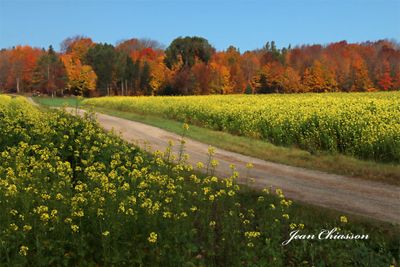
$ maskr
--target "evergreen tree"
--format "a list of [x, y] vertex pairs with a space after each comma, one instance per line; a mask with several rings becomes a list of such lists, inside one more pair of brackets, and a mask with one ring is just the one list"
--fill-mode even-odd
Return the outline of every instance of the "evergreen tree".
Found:
[[113, 74], [115, 67], [116, 54], [115, 50], [113, 46], [105, 43], [106, 44], [97, 44], [89, 49], [86, 55], [86, 64], [91, 65], [97, 76], [98, 77], [97, 82], [97, 88], [100, 92], [100, 94], [105, 95], [105, 94], [109, 95], [112, 88]]
[[60, 90], [62, 94], [66, 86], [67, 77], [65, 68], [63, 63], [59, 57], [55, 52], [51, 45], [48, 50], [44, 54], [39, 57], [33, 76], [33, 80], [34, 88], [45, 92], [52, 95], [52, 98], [56, 94], [57, 90]]
[[150, 66], [147, 61], [145, 61], [142, 68], [140, 75], [140, 88], [142, 92], [146, 95], [152, 95], [152, 88], [150, 87], [151, 75], [150, 70]]
[[133, 87], [134, 94], [138, 94], [139, 93], [140, 85], [140, 61], [138, 60], [137, 59], [133, 65], [132, 79]]
[[165, 62], [168, 68], [173, 68], [173, 65], [179, 62], [180, 58], [182, 61], [182, 68], [191, 68], [195, 64], [197, 59], [206, 63], [210, 60], [213, 53], [214, 53], [214, 49], [209, 43], [206, 39], [199, 37], [194, 37], [176, 38], [166, 50], [165, 53], [166, 53]]

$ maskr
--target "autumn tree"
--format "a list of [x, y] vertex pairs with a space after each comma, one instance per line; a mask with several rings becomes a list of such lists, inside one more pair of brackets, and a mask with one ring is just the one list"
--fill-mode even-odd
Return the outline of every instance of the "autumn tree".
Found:
[[0, 93], [4, 93], [7, 83], [7, 78], [8, 78], [11, 66], [10, 59], [10, 52], [7, 50], [6, 49], [2, 49], [1, 51], [0, 49]]
[[[175, 39], [165, 51], [159, 42], [149, 39], [138, 39], [134, 38], [117, 43], [116, 47], [106, 44], [95, 44], [90, 38], [82, 36], [74, 36], [63, 41], [61, 45], [62, 59], [68, 77], [66, 88], [74, 92], [90, 92], [96, 87], [96, 94], [138, 95], [163, 94], [183, 95], [188, 94], [276, 93], [396, 90], [400, 88], [400, 45], [394, 41], [380, 40], [375, 42], [349, 43], [342, 41], [325, 45], [306, 45], [278, 48], [274, 42], [267, 42], [264, 47], [242, 53], [232, 45], [223, 51], [216, 52], [206, 39], [198, 37], [180, 37]], [[57, 87], [51, 79], [46, 80], [45, 67], [50, 56], [48, 51], [24, 46], [18, 46], [0, 51], [0, 90], [12, 92], [29, 92], [35, 88], [50, 92]]]
[[267, 42], [263, 48], [259, 51], [261, 54], [261, 58], [260, 60], [262, 65], [264, 65], [276, 61], [282, 64], [285, 64], [286, 55], [287, 53], [291, 48], [290, 46], [287, 48], [278, 49], [274, 41], [270, 41], [272, 42]]
[[230, 93], [242, 93], [246, 84], [246, 80], [243, 74], [241, 66], [241, 54], [239, 50], [235, 47], [233, 46], [229, 46], [225, 53], [226, 61], [225, 65], [226, 64], [229, 69], [230, 76], [230, 80], [231, 84], [233, 84], [232, 92]]
[[393, 80], [393, 84], [392, 88], [393, 90], [397, 90], [400, 91], [400, 64], [394, 71]]
[[377, 84], [379, 88], [385, 91], [392, 89], [393, 85], [393, 78], [391, 77], [391, 73], [390, 66], [388, 61], [385, 61], [382, 66], [380, 72], [377, 76], [378, 79]]
[[302, 81], [305, 91], [310, 92], [325, 92], [336, 91], [337, 87], [337, 83], [334, 76], [333, 72], [326, 67], [328, 66], [321, 64], [320, 60], [315, 60], [312, 65], [305, 70], [303, 74]]
[[152, 94], [160, 90], [165, 83], [165, 71], [166, 67], [163, 63], [164, 56], [163, 47], [159, 42], [151, 39], [139, 39], [133, 38], [131, 39], [122, 41], [117, 44], [116, 49], [119, 54], [123, 54], [128, 56], [125, 61], [125, 66], [123, 63], [124, 61], [117, 61], [117, 68], [116, 73], [123, 68], [125, 68], [125, 73], [124, 77], [125, 81], [125, 87], [122, 82], [118, 83], [128, 92], [132, 94]]
[[351, 83], [351, 88], [350, 86], [351, 91], [357, 91], [361, 92], [371, 90], [373, 87], [373, 85], [369, 75], [369, 73], [364, 60], [360, 57], [358, 57], [352, 62], [351, 69], [351, 77], [350, 75]]
[[284, 70], [281, 81], [281, 85], [283, 89], [283, 92], [288, 93], [299, 93], [304, 91], [304, 87], [301, 82], [301, 77], [298, 72], [294, 68], [290, 67], [286, 67]]
[[91, 66], [87, 65], [83, 65], [80, 60], [70, 55], [66, 54], [61, 56], [63, 62], [65, 67], [68, 79], [67, 88], [71, 94], [76, 95], [82, 95], [89, 96], [90, 92], [95, 90], [96, 86], [97, 75], [96, 75]]
[[193, 66], [192, 71], [195, 82], [193, 90], [193, 93], [197, 95], [203, 95], [210, 94], [210, 89], [212, 77], [212, 68], [208, 65], [203, 62], [198, 62]]
[[7, 59], [8, 60], [5, 64], [9, 67], [3, 67], [8, 69], [7, 74], [7, 80], [5, 83], [5, 88], [9, 91], [14, 91], [18, 93], [28, 92], [33, 89], [33, 85], [32, 80], [35, 68], [36, 68], [38, 58], [45, 52], [42, 50], [28, 46], [18, 46], [13, 48], [8, 52]]
[[[116, 48], [118, 50], [126, 52], [129, 55], [134, 57], [133, 54], [150, 48], [151, 50], [156, 51], [160, 51], [163, 49], [163, 45], [161, 45], [158, 41], [150, 39], [143, 39], [131, 38], [133, 39], [123, 40], [117, 43]], [[136, 61], [137, 58], [132, 59]]]
[[257, 71], [260, 67], [260, 62], [256, 55], [255, 54], [250, 52], [247, 52], [242, 55], [242, 58], [240, 62], [241, 69], [247, 85], [250, 90], [253, 91], [255, 89], [251, 87], [251, 82], [254, 76], [256, 75]]
[[155, 60], [149, 62], [150, 67], [151, 71], [151, 75], [150, 86], [155, 94], [156, 94], [161, 91], [163, 87], [167, 86], [168, 80], [173, 74], [173, 70], [168, 69], [164, 63], [163, 61], [164, 59], [164, 54], [162, 53], [163, 54], [159, 54]]
[[254, 78], [251, 85], [255, 88], [257, 93], [280, 93], [301, 92], [302, 88], [300, 75], [292, 68], [283, 66], [282, 64], [277, 61], [275, 61], [264, 66]]
[[65, 39], [60, 45], [62, 53], [71, 55], [74, 60], [78, 59], [81, 61], [83, 61], [89, 49], [95, 45], [92, 40], [92, 39], [87, 37], [81, 36], [77, 35], [79, 36], [70, 37]]
[[210, 85], [210, 92], [208, 93], [215, 94], [229, 94], [233, 92], [234, 85], [233, 85], [231, 81], [229, 69], [224, 65], [223, 64], [219, 64], [216, 62], [212, 62], [211, 61], [210, 66], [212, 73], [212, 77]]

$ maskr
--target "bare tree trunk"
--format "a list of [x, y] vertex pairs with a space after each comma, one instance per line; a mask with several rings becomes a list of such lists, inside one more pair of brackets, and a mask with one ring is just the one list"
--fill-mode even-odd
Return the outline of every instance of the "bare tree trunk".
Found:
[[121, 95], [124, 96], [124, 82], [125, 81], [121, 80]]
[[19, 77], [16, 78], [17, 86], [17, 92], [19, 95], [20, 90], [19, 79]]
[[[48, 63], [47, 68], [47, 90], [50, 90], [50, 85], [49, 87], [50, 83], [50, 66]], [[53, 90], [51, 90], [52, 92], [52, 99], [53, 97]]]

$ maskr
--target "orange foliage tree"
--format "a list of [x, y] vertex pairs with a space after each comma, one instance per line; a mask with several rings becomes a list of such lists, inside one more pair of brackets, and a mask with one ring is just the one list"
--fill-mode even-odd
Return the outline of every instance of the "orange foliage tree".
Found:
[[67, 88], [72, 94], [77, 95], [88, 95], [90, 91], [95, 90], [96, 86], [97, 75], [96, 75], [91, 66], [87, 65], [82, 65], [81, 61], [76, 57], [72, 55], [66, 54], [61, 56], [61, 58], [65, 66], [68, 78]]
[[[219, 94], [246, 93], [287, 93], [314, 92], [400, 90], [400, 46], [395, 42], [384, 40], [374, 42], [350, 43], [344, 41], [323, 45], [304, 45], [295, 47], [277, 48], [274, 42], [267, 42], [264, 47], [242, 53], [232, 45], [223, 51], [215, 51], [203, 37], [185, 37], [176, 39], [166, 50], [156, 41], [148, 39], [138, 39], [134, 38], [120, 42], [115, 46], [108, 48], [114, 56], [102, 61], [113, 72], [107, 80], [107, 93], [125, 95], [156, 94]], [[87, 55], [96, 45], [89, 37], [77, 36], [64, 40], [61, 45], [62, 59], [68, 75], [67, 89], [78, 88], [84, 91], [95, 89], [97, 94], [104, 94], [105, 90], [99, 85], [103, 75], [99, 75], [96, 86], [95, 65], [109, 54], [96, 56], [96, 62], [90, 61]], [[34, 88], [35, 80], [34, 73], [38, 60], [45, 51], [27, 46], [16, 46], [18, 47], [0, 50], [0, 89], [4, 91], [29, 92]]]

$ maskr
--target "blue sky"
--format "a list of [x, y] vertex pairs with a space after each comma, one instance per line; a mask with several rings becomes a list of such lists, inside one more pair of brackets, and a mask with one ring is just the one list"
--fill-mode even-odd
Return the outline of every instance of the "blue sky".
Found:
[[400, 0], [256, 0], [147, 0], [79, 0], [0, 0], [0, 48], [5, 48], [20, 44], [27, 44], [39, 47], [47, 47], [51, 44], [58, 50], [62, 39], [79, 34], [90, 37], [97, 42], [115, 43], [123, 39], [135, 38], [152, 38], [166, 45], [179, 36], [195, 35], [204, 37], [219, 50], [225, 49], [231, 44], [243, 51], [262, 47], [267, 41], [274, 40], [279, 47], [300, 44], [326, 43], [344, 40], [351, 42], [359, 42], [386, 38], [400, 40]]

